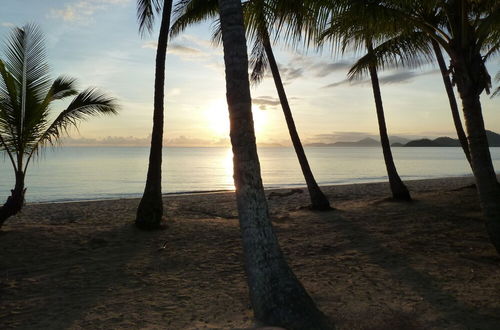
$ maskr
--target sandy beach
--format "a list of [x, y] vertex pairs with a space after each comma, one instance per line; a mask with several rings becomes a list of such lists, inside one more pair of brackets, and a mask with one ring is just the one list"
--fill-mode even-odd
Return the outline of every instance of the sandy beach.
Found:
[[[132, 225], [138, 200], [132, 199], [52, 204], [29, 204], [19, 215], [8, 220], [0, 233], [0, 329], [102, 329], [133, 328], [160, 329], [251, 328], [255, 326], [249, 302], [242, 262], [238, 223], [233, 192], [165, 196], [167, 228], [161, 231], [141, 232]], [[287, 196], [275, 196], [270, 199], [270, 212], [282, 248], [291, 266], [321, 310], [335, 321], [340, 329], [500, 329], [500, 260], [486, 234], [472, 178], [450, 178], [407, 182], [415, 200], [411, 203], [396, 203], [386, 199], [390, 194], [387, 182], [323, 187], [336, 210], [329, 212], [313, 212], [307, 209], [308, 198], [306, 190]]]

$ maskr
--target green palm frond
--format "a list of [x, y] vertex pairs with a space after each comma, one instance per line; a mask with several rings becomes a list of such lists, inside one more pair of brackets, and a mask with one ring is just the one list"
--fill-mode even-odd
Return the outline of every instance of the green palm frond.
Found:
[[77, 127], [78, 122], [97, 115], [104, 115], [117, 114], [117, 107], [115, 99], [107, 96], [103, 93], [94, 88], [88, 88], [77, 95], [64, 111], [63, 110], [50, 126], [42, 135], [42, 137], [39, 141], [40, 145], [51, 144], [51, 145], [56, 144], [64, 132], [66, 132], [71, 127]]
[[7, 46], [4, 63], [7, 70], [9, 71], [21, 88], [25, 88], [31, 92], [33, 97], [39, 100], [47, 91], [50, 84], [49, 71], [49, 67], [46, 61], [46, 52], [44, 46], [45, 40], [41, 31], [36, 25], [29, 24], [19, 28], [13, 28], [10, 38], [7, 41]]
[[373, 50], [362, 57], [352, 66], [348, 73], [349, 79], [358, 79], [369, 73], [369, 65], [373, 63], [378, 70], [399, 68], [403, 67], [416, 68], [434, 61], [432, 46], [429, 39], [425, 33], [421, 32], [413, 32], [411, 33], [405, 33], [385, 41], [378, 45]]
[[139, 31], [142, 36], [144, 36], [151, 33], [154, 27], [155, 15], [160, 13], [163, 7], [163, 0], [137, 0], [137, 17], [139, 24]]
[[77, 95], [71, 102], [65, 110], [61, 112], [58, 116], [46, 130], [42, 132], [36, 142], [30, 146], [29, 156], [28, 160], [38, 151], [41, 146], [51, 145], [53, 146], [59, 143], [61, 139], [68, 131], [72, 127], [77, 128], [80, 121], [85, 120], [98, 115], [113, 115], [117, 114], [118, 107], [115, 99], [110, 97], [94, 88], [88, 88]]
[[[26, 171], [30, 158], [44, 145], [57, 143], [63, 133], [67, 131], [69, 127], [77, 125], [79, 121], [101, 114], [116, 114], [117, 106], [114, 99], [109, 97], [95, 89], [88, 89], [80, 93], [76, 89], [76, 79], [61, 75], [52, 82], [49, 77], [48, 66], [45, 59], [44, 37], [36, 25], [27, 25], [20, 28], [13, 28], [6, 46], [4, 59], [0, 59], [0, 150], [7, 153], [16, 171]], [[76, 96], [66, 109], [54, 121], [50, 122], [51, 105], [54, 101], [64, 99], [71, 96]]]
[[2, 78], [0, 81], [0, 132], [4, 137], [4, 142], [7, 141], [9, 147], [15, 144], [16, 138], [17, 127], [20, 122], [19, 117], [19, 113], [21, 108], [19, 102], [19, 97], [20, 91], [13, 76], [6, 70], [4, 63], [0, 59], [0, 74]]
[[182, 32], [189, 26], [211, 19], [213, 20], [218, 19], [218, 0], [180, 0], [175, 6], [173, 11], [174, 17], [174, 22], [171, 27], [170, 32], [171, 37], [175, 37]]

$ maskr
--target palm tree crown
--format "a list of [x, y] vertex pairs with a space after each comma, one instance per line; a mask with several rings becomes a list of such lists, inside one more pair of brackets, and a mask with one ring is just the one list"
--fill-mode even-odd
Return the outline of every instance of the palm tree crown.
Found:
[[[49, 68], [45, 58], [44, 38], [37, 25], [27, 25], [21, 28], [14, 28], [8, 42], [4, 60], [0, 59], [0, 146], [9, 156], [16, 171], [25, 171], [32, 156], [36, 154], [41, 146], [57, 144], [65, 132], [72, 126], [76, 127], [80, 120], [100, 114], [117, 114], [117, 106], [114, 99], [93, 88], [89, 88], [80, 93], [76, 88], [76, 79], [61, 75], [52, 82], [49, 75]], [[74, 95], [74, 97], [68, 106], [52, 122], [49, 118], [52, 110], [51, 104], [55, 101], [65, 99]]]
[[[4, 60], [0, 58], [0, 150], [7, 154], [11, 162], [16, 175], [16, 186], [22, 187], [18, 197], [24, 199], [24, 177], [31, 159], [39, 152], [41, 147], [49, 145], [55, 145], [61, 142], [61, 137], [72, 127], [76, 127], [79, 122], [92, 116], [104, 114], [117, 114], [117, 107], [114, 99], [93, 88], [88, 88], [81, 92], [76, 89], [76, 79], [64, 76], [60, 76], [52, 81], [49, 75], [49, 67], [46, 61], [46, 55], [43, 35], [36, 25], [30, 24], [22, 27], [17, 27], [13, 29], [6, 45]], [[54, 101], [67, 99], [73, 97], [66, 109], [59, 113], [54, 120], [49, 120], [53, 111], [52, 105]], [[2, 215], [5, 210], [3, 207], [0, 211], [0, 224], [5, 220]], [[22, 199], [19, 205], [19, 210], [22, 205]]]

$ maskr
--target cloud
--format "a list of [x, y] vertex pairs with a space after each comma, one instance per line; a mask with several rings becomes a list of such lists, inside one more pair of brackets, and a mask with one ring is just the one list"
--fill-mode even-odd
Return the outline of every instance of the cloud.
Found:
[[[150, 147], [151, 136], [143, 137], [145, 138], [130, 136], [108, 136], [103, 138], [94, 138], [78, 137], [80, 138], [67, 137], [63, 139], [62, 144], [66, 146], [95, 146], [118, 147]], [[207, 139], [195, 138], [183, 136], [169, 139], [164, 139], [163, 143], [165, 146], [182, 147], [225, 147], [230, 145], [230, 142], [228, 138], [211, 140]]]
[[1, 21], [0, 26], [7, 27], [14, 27], [15, 25], [13, 23], [9, 22], [2, 22]]
[[[396, 84], [407, 83], [411, 82], [416, 78], [422, 76], [431, 75], [440, 71], [438, 70], [430, 70], [428, 71], [419, 72], [411, 71], [403, 71], [397, 72], [379, 77], [379, 82], [384, 85], [389, 84]], [[353, 80], [345, 79], [340, 81], [326, 85], [322, 88], [332, 88], [344, 85], [352, 85], [350, 86], [359, 85], [366, 85], [371, 83], [370, 79], [358, 80]]]
[[215, 140], [210, 140], [197, 138], [193, 138], [184, 136], [180, 136], [176, 138], [165, 140], [165, 145], [169, 146], [180, 147], [214, 147], [229, 146], [230, 142], [228, 138], [221, 139]]
[[70, 146], [146, 146], [150, 144], [150, 137], [145, 138], [141, 138], [130, 136], [126, 137], [114, 136], [110, 136], [103, 138], [99, 139], [82, 137], [80, 138], [67, 137], [63, 139], [63, 145]]
[[313, 72], [316, 77], [321, 77], [319, 78], [325, 77], [331, 74], [332, 73], [340, 71], [346, 71], [351, 68], [351, 67], [353, 63], [348, 61], [341, 61], [337, 62], [329, 63], [322, 62], [314, 64], [312, 67]]
[[[179, 44], [170, 44], [167, 50], [168, 54], [173, 54], [179, 56], [186, 57], [184, 56], [193, 57], [205, 57], [209, 56], [209, 54], [199, 49]], [[157, 50], [158, 43], [154, 41], [149, 41], [142, 44], [141, 48], [147, 48]]]
[[262, 110], [267, 110], [268, 108], [269, 107], [274, 108], [279, 105], [280, 105], [280, 103], [279, 99], [267, 96], [259, 96], [261, 97], [254, 98], [252, 99], [252, 103], [256, 105]]
[[171, 54], [184, 57], [186, 56], [191, 57], [206, 57], [210, 55], [196, 48], [186, 46], [177, 44], [172, 44], [172, 45], [168, 47], [168, 53]]
[[[323, 78], [333, 73], [341, 71], [347, 72], [354, 62], [350, 60], [345, 60], [334, 62], [326, 62], [322, 59], [312, 57], [294, 53], [290, 61], [286, 64], [280, 64], [279, 66], [281, 75], [286, 85], [292, 82], [296, 79], [305, 76], [310, 76], [318, 78]], [[265, 77], [272, 77], [270, 72]]]
[[346, 132], [339, 131], [326, 134], [318, 134], [313, 136], [308, 139], [307, 143], [333, 143], [341, 141], [348, 141], [346, 142], [354, 141], [358, 141], [367, 137], [374, 138], [379, 138], [375, 134], [367, 132], [362, 132], [344, 131]]
[[60, 19], [67, 22], [87, 22], [96, 12], [104, 10], [114, 5], [122, 5], [127, 4], [132, 0], [79, 0], [66, 5], [60, 9], [52, 9], [49, 16], [53, 18]]
[[147, 48], [156, 50], [157, 48], [158, 43], [154, 41], [149, 41], [144, 43], [143, 43], [141, 47], [142, 48]]
[[322, 88], [332, 88], [344, 85], [352, 85], [350, 86], [359, 85], [364, 85], [369, 83], [371, 81], [367, 80], [350, 80], [346, 78], [346, 79], [333, 83], [327, 85]]

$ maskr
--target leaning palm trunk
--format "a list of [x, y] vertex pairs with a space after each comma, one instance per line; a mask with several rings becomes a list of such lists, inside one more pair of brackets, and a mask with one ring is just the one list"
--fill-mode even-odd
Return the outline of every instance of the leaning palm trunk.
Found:
[[286, 121], [289, 133], [307, 185], [311, 201], [311, 208], [317, 210], [327, 210], [331, 209], [329, 201], [323, 193], [317, 183], [314, 177], [310, 167], [299, 136], [296, 128], [292, 114], [280, 75], [278, 66], [275, 59], [267, 31], [265, 33], [263, 43], [275, 84]]
[[139, 228], [148, 229], [155, 229], [161, 226], [163, 214], [162, 185], [161, 187], [162, 173], [162, 159], [163, 137], [164, 115], [164, 93], [165, 71], [165, 65], [172, 6], [172, 0], [166, 0], [163, 7], [162, 17], [157, 49], [156, 60], [155, 83], [153, 125], [149, 161], [146, 184], [143, 196], [138, 207], [135, 223]]
[[245, 267], [252, 305], [256, 319], [267, 325], [284, 327], [288, 329], [319, 329], [327, 327], [325, 319], [287, 264], [281, 251], [268, 214], [268, 209], [261, 178], [251, 108], [251, 100], [248, 76], [248, 61], [245, 34], [240, 0], [219, 0], [220, 16], [226, 73], [227, 100], [230, 118], [230, 132], [233, 154], [234, 176], [237, 203], [245, 260]]
[[[369, 70], [375, 102], [382, 148], [392, 194], [395, 200], [403, 200], [408, 201], [412, 199], [407, 188], [401, 179], [397, 171], [393, 158], [387, 131], [379, 81], [376, 67], [373, 63], [369, 65]], [[367, 43], [368, 52], [373, 53], [373, 47], [371, 43]]]
[[455, 79], [462, 102], [465, 123], [468, 135], [468, 140], [471, 157], [472, 168], [474, 175], [482, 209], [486, 219], [486, 225], [490, 238], [498, 253], [500, 253], [500, 187], [498, 184], [491, 157], [482, 114], [480, 99], [480, 95], [484, 88], [484, 83], [486, 70], [480, 54], [468, 56], [460, 56], [463, 52], [456, 52], [452, 58], [452, 64], [455, 72]]
[[11, 190], [11, 194], [8, 198], [4, 205], [0, 209], [0, 229], [5, 221], [10, 217], [15, 215], [20, 212], [24, 204], [25, 198], [25, 194], [26, 190], [24, 186], [24, 180], [25, 174], [21, 171], [17, 171], [16, 176], [15, 189]]
[[471, 158], [467, 139], [461, 120], [457, 103], [455, 97], [452, 84], [449, 75], [439, 44], [432, 38], [432, 44], [441, 73], [449, 101], [452, 115], [457, 134], [462, 148], [470, 165], [471, 163]]

